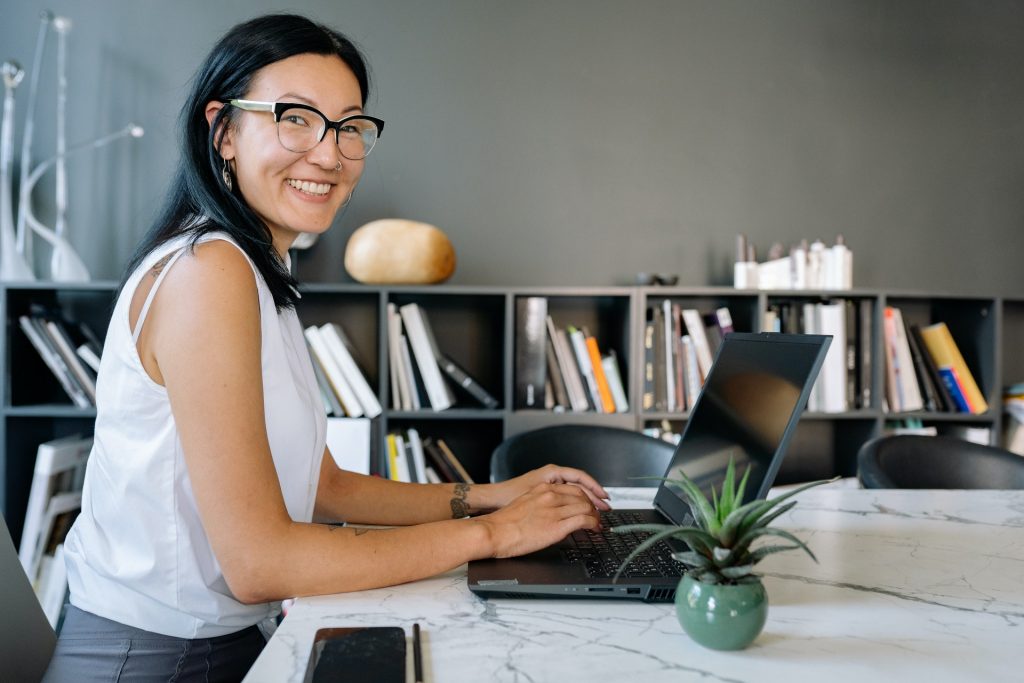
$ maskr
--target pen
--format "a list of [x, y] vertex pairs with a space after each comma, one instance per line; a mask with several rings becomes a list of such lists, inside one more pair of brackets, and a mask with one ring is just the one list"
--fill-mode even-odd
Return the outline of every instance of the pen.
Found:
[[415, 683], [423, 683], [422, 660], [421, 647], [420, 628], [418, 623], [414, 623], [413, 628], [413, 651], [414, 679]]

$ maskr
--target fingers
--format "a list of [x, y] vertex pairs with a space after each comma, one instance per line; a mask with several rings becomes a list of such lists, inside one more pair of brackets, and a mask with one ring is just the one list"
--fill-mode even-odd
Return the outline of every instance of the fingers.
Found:
[[610, 497], [606, 490], [592, 477], [584, 471], [574, 468], [553, 466], [549, 475], [549, 481], [569, 483], [576, 484], [588, 492], [594, 500], [606, 500]]

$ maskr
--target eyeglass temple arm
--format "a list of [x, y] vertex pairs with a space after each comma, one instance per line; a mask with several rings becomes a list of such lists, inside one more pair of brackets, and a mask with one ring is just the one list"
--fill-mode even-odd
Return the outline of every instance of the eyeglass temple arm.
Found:
[[275, 103], [255, 101], [240, 99], [234, 99], [229, 101], [230, 104], [244, 110], [251, 111], [266, 111], [273, 112], [275, 107]]

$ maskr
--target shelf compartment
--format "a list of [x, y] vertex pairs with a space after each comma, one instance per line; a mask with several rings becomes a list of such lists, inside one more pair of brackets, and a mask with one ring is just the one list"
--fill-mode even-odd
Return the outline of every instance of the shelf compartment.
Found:
[[503, 439], [503, 424], [501, 419], [482, 420], [478, 419], [470, 420], [441, 420], [425, 421], [418, 419], [392, 418], [387, 421], [387, 431], [402, 430], [415, 427], [422, 438], [428, 437], [444, 440], [477, 484], [489, 482], [491, 454]]

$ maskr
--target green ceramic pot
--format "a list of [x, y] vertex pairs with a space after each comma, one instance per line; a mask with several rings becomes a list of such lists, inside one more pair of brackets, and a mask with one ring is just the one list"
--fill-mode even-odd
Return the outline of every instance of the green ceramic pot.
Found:
[[675, 602], [678, 619], [683, 629], [694, 641], [708, 648], [719, 650], [740, 650], [750, 645], [762, 630], [766, 622], [768, 607], [767, 594], [761, 582], [731, 586], [701, 583], [687, 575], [681, 579], [676, 593]]

